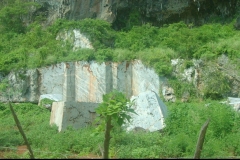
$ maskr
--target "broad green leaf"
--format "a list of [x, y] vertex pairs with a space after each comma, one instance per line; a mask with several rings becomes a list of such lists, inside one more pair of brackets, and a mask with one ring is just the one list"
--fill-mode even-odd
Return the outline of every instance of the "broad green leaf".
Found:
[[116, 100], [111, 99], [110, 102], [110, 104], [116, 104]]
[[123, 122], [123, 118], [118, 118], [118, 121], [117, 122], [119, 126], [122, 126]]
[[118, 105], [114, 105], [113, 107], [112, 105], [113, 109], [116, 109], [120, 107]]
[[131, 116], [127, 115], [126, 114], [126, 118], [128, 122], [130, 122]]
[[135, 109], [131, 109], [131, 108], [126, 111], [129, 112], [139, 115], [133, 110]]

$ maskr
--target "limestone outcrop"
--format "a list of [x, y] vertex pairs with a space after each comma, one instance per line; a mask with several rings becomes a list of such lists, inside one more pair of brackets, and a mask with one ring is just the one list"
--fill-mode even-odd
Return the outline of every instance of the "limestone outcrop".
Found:
[[98, 63], [93, 61], [89, 62], [84, 61], [70, 62], [63, 62], [58, 64], [27, 71], [25, 72], [12, 72], [6, 77], [9, 84], [9, 90], [5, 92], [6, 94], [0, 95], [0, 101], [7, 101], [10, 95], [12, 102], [31, 102], [38, 103], [40, 96], [47, 94], [55, 94], [62, 95], [64, 101], [90, 102], [97, 103], [102, 102], [102, 95], [112, 91], [112, 89], [116, 89], [126, 94], [129, 99], [132, 96], [148, 90], [152, 90], [159, 94], [160, 86], [160, 79], [153, 69], [145, 67], [139, 59], [131, 62], [126, 61], [121, 63], [110, 62]]
[[167, 107], [156, 93], [153, 91], [147, 90], [149, 91], [143, 92], [136, 96], [132, 96], [130, 100], [134, 102], [134, 104], [132, 107], [137, 114], [133, 114], [133, 113], [130, 114], [131, 118], [130, 123], [126, 123], [125, 127], [126, 127], [127, 132], [128, 131], [136, 130], [137, 128], [141, 128], [145, 130], [146, 131], [155, 132], [153, 131], [158, 131], [164, 128], [165, 126], [164, 120], [167, 116]]
[[235, 109], [233, 110], [240, 111], [240, 98], [230, 97], [228, 97], [228, 101], [230, 105]]
[[86, 126], [89, 125], [94, 122], [94, 120], [96, 117], [95, 108], [100, 104], [96, 103], [83, 102], [69, 101], [62, 101], [58, 102], [53, 102], [53, 103], [50, 120], [50, 125], [56, 125], [58, 128], [58, 132], [63, 131], [67, 129], [67, 127], [71, 126], [75, 129], [78, 129]]
[[74, 29], [72, 30], [64, 30], [58, 33], [57, 38], [56, 36], [56, 40], [59, 40], [65, 42], [67, 41], [71, 43], [72, 46], [73, 44], [73, 46], [72, 50], [75, 51], [81, 48], [84, 48], [93, 49], [92, 43], [89, 40], [79, 29]]

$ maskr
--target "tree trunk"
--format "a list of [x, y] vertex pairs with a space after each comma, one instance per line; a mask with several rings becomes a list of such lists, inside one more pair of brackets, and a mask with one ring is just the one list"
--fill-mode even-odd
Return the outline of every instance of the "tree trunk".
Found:
[[201, 129], [200, 132], [197, 144], [195, 153], [194, 158], [195, 159], [200, 159], [200, 155], [202, 150], [203, 145], [206, 132], [210, 119], [208, 119], [204, 124]]
[[34, 156], [30, 146], [24, 132], [18, 119], [17, 116], [14, 111], [12, 106], [10, 102], [9, 103], [10, 109], [14, 118], [16, 124], [25, 142], [25, 144], [26, 144], [30, 154], [30, 158], [33, 159], [34, 159]]
[[109, 148], [110, 140], [111, 136], [110, 138], [111, 124], [111, 116], [107, 116], [107, 120], [106, 124], [105, 133], [104, 146], [103, 157], [104, 159], [108, 159], [109, 157]]

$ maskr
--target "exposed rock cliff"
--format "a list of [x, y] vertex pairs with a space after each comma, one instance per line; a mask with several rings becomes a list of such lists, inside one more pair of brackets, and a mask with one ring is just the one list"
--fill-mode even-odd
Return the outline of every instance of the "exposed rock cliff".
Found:
[[124, 93], [129, 98], [133, 95], [137, 95], [142, 92], [149, 90], [152, 90], [159, 94], [160, 84], [160, 79], [153, 69], [145, 67], [141, 62], [136, 60], [132, 62], [127, 62], [117, 63], [107, 62], [99, 64], [95, 62], [87, 62], [83, 61], [73, 62], [65, 62], [54, 65], [48, 67], [44, 67], [28, 71], [24, 73], [18, 72], [12, 72], [6, 77], [10, 86], [9, 90], [5, 91], [6, 95], [0, 93], [0, 101], [5, 101], [9, 98], [15, 102], [24, 102], [28, 101], [37, 103], [41, 94], [58, 94], [63, 95], [65, 101], [91, 102], [98, 103], [102, 102], [102, 95], [107, 93], [114, 89], [116, 89]]
[[236, 13], [236, 10], [240, 3], [236, 0], [168, 0], [32, 0], [39, 3], [43, 6], [40, 9], [34, 12], [33, 16], [39, 15], [41, 14], [47, 18], [46, 25], [51, 23], [58, 18], [65, 18], [74, 20], [78, 20], [86, 18], [96, 18], [105, 20], [112, 23], [115, 29], [119, 29], [126, 26], [130, 19], [132, 13], [138, 14], [135, 20], [138, 23], [143, 23], [150, 22], [155, 25], [162, 25], [168, 23], [183, 21], [187, 23], [201, 24], [209, 20], [213, 16], [217, 16], [223, 20], [227, 17], [231, 16]]
[[[5, 101], [9, 98], [15, 102], [38, 102], [41, 95], [49, 94], [54, 95], [59, 95], [64, 98], [61, 100], [68, 101], [86, 102], [97, 103], [101, 103], [103, 94], [109, 93], [112, 89], [116, 89], [124, 93], [129, 98], [137, 95], [143, 92], [151, 90], [163, 96], [166, 101], [175, 101], [176, 99], [174, 92], [179, 92], [176, 90], [174, 91], [169, 84], [167, 78], [158, 76], [154, 70], [143, 65], [141, 61], [135, 60], [136, 61], [119, 63], [113, 62], [105, 62], [100, 64], [93, 61], [91, 62], [80, 61], [74, 62], [64, 62], [57, 64], [32, 70], [13, 72], [10, 73], [6, 78], [10, 86], [6, 92], [0, 92], [0, 101]], [[217, 64], [213, 63], [208, 65], [200, 64], [200, 61], [193, 60], [194, 66], [181, 70], [181, 65], [184, 60], [172, 60], [172, 64], [175, 68], [174, 74], [181, 80], [188, 83], [193, 83], [198, 91], [199, 94], [212, 94], [209, 96], [231, 96], [235, 97], [240, 96], [240, 75], [228, 61], [224, 55], [218, 59], [220, 60]], [[185, 88], [186, 92], [182, 94], [182, 101], [187, 101], [189, 97], [189, 89]], [[225, 59], [226, 62], [222, 63], [221, 59]]]

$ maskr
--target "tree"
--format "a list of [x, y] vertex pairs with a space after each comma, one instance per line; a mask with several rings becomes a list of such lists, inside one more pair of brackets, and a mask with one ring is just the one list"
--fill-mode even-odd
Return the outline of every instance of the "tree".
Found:
[[15, 2], [11, 1], [8, 3], [6, 3], [4, 7], [0, 9], [0, 32], [9, 32], [20, 33], [24, 33], [26, 28], [26, 25], [24, 25], [23, 18], [30, 12], [30, 8], [34, 6], [35, 7], [40, 6], [33, 2], [25, 2], [25, 0], [16, 0], [14, 1]]
[[116, 125], [121, 126], [125, 123], [126, 123], [126, 119], [129, 122], [131, 118], [132, 117], [128, 114], [131, 112], [136, 114], [132, 108], [131, 109], [133, 102], [131, 102], [126, 98], [124, 94], [118, 91], [115, 90], [107, 94], [103, 95], [103, 101], [96, 109], [96, 113], [100, 115], [96, 118], [96, 122], [100, 123], [96, 129], [96, 133], [102, 132], [104, 131], [105, 132], [104, 145], [103, 157], [104, 159], [108, 159], [110, 138], [111, 139], [110, 133], [113, 127], [118, 126]]

